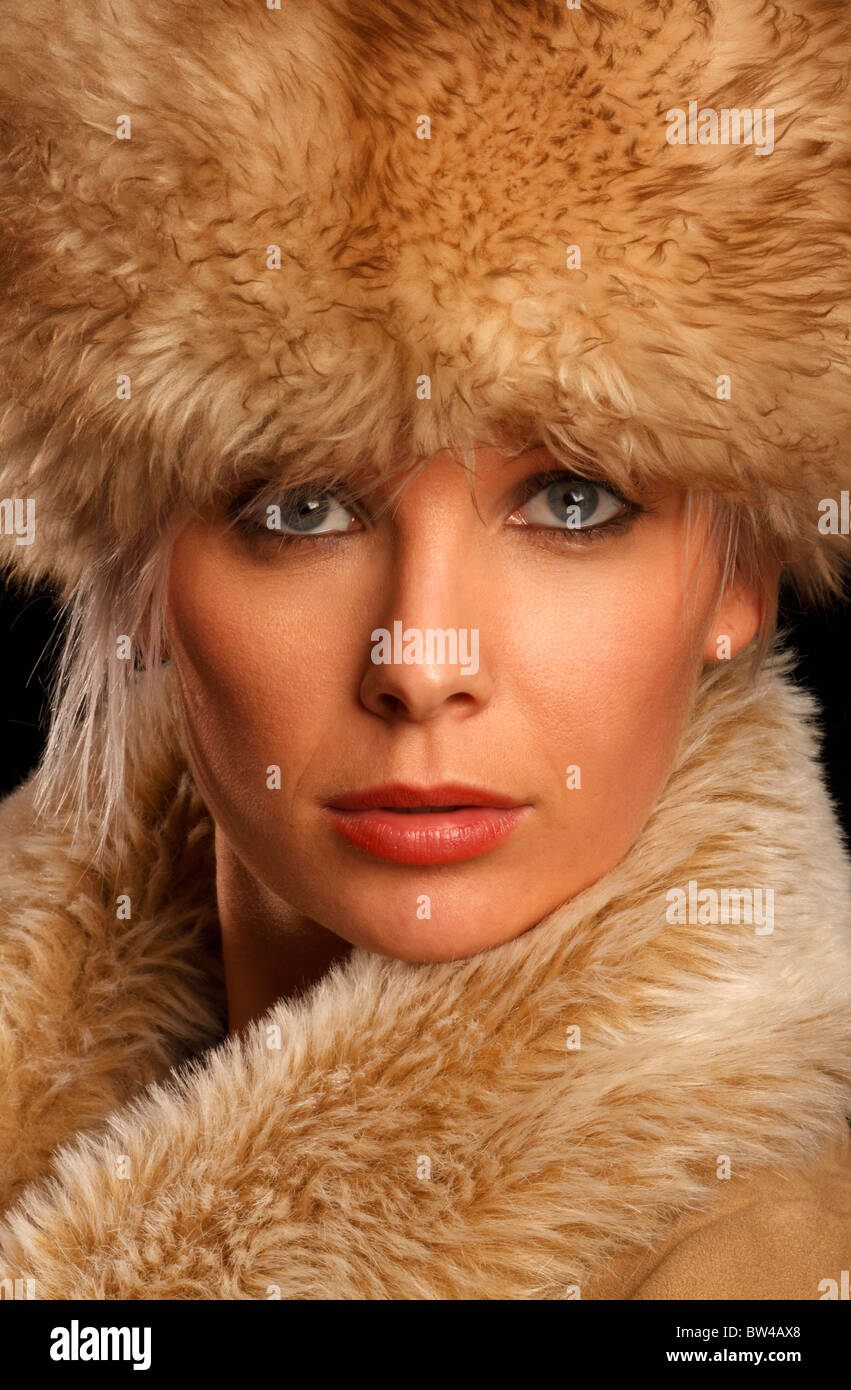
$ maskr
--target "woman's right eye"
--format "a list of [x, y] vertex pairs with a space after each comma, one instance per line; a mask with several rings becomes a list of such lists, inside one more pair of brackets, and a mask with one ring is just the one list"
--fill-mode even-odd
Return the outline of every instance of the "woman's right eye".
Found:
[[272, 536], [293, 538], [346, 533], [358, 519], [354, 511], [330, 491], [303, 488], [274, 494], [265, 489], [246, 500], [244, 495], [230, 506], [229, 512], [234, 523], [251, 533], [266, 532]]

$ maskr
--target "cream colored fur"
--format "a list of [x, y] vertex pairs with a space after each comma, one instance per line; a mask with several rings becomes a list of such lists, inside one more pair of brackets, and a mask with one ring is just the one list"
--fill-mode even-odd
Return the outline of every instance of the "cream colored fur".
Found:
[[[0, 1164], [7, 1212], [0, 1230], [0, 1274], [34, 1277], [38, 1298], [248, 1299], [253, 1298], [561, 1298], [604, 1277], [623, 1256], [645, 1257], [683, 1213], [710, 1212], [724, 1197], [717, 1156], [728, 1154], [737, 1178], [805, 1174], [844, 1132], [851, 1103], [851, 870], [818, 763], [811, 698], [793, 684], [781, 656], [749, 688], [746, 655], [707, 671], [669, 783], [634, 847], [610, 874], [521, 937], [466, 961], [417, 966], [357, 951], [301, 1000], [275, 1006], [243, 1042], [222, 1040], [221, 977], [216, 955], [210, 824], [192, 787], [175, 738], [170, 667], [136, 752], [133, 830], [99, 877], [72, 855], [62, 830], [32, 825], [26, 786], [1, 808]], [[761, 936], [745, 925], [683, 926], [666, 922], [666, 891], [691, 879], [706, 887], [771, 886], [775, 891], [775, 932]], [[116, 921], [115, 897], [130, 893], [133, 919]], [[581, 1051], [566, 1049], [567, 1028], [581, 1027]]]

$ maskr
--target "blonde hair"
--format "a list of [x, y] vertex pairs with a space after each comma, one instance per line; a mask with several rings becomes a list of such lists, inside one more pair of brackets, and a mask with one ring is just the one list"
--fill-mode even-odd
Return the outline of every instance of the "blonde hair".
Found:
[[[152, 686], [161, 682], [166, 633], [167, 591], [171, 548], [176, 527], [162, 535], [145, 538], [129, 551], [95, 557], [61, 607], [60, 620], [64, 625], [63, 645], [50, 685], [51, 723], [43, 755], [35, 774], [34, 805], [37, 816], [60, 821], [78, 843], [91, 844], [91, 831], [95, 827], [95, 863], [99, 863], [118, 824], [126, 795], [128, 738], [149, 700]], [[118, 649], [129, 641], [130, 652], [125, 657]]]
[[[94, 862], [99, 864], [112, 837], [122, 835], [122, 814], [133, 787], [128, 787], [128, 742], [156, 688], [163, 684], [169, 568], [173, 541], [185, 518], [175, 516], [166, 532], [143, 537], [133, 548], [97, 557], [63, 604], [64, 644], [50, 687], [51, 723], [44, 753], [33, 779], [36, 815], [61, 822], [79, 843], [94, 849]], [[713, 550], [720, 562], [716, 601], [732, 583], [756, 588], [763, 597], [763, 620], [753, 648], [752, 679], [757, 675], [775, 632], [778, 558], [760, 533], [753, 514], [719, 494], [688, 494], [689, 525], [700, 511], [709, 520], [704, 556]], [[119, 654], [119, 639], [129, 639], [132, 656]]]

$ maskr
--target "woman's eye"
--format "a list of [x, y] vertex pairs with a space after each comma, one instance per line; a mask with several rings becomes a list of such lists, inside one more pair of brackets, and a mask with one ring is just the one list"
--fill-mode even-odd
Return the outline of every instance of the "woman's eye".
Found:
[[586, 531], [603, 525], [629, 512], [629, 504], [608, 489], [579, 478], [567, 476], [550, 482], [533, 494], [527, 502], [513, 513], [524, 524], [576, 531]]
[[256, 498], [236, 508], [235, 518], [239, 524], [253, 531], [265, 529], [271, 536], [307, 536], [347, 532], [356, 519], [354, 512], [331, 492], [296, 490], [288, 493], [277, 493], [275, 500], [269, 500], [269, 494], [264, 498]]

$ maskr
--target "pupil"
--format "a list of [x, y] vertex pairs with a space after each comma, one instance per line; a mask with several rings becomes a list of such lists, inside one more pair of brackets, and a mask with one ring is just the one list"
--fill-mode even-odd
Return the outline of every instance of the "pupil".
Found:
[[548, 489], [547, 498], [549, 504], [562, 523], [573, 528], [583, 524], [592, 516], [598, 505], [598, 489], [591, 483], [565, 483], [557, 482]]
[[326, 517], [330, 509], [331, 499], [327, 494], [323, 494], [318, 497], [303, 497], [295, 499], [288, 507], [282, 509], [282, 520], [289, 529], [305, 532], [310, 531]]

